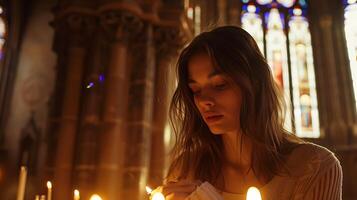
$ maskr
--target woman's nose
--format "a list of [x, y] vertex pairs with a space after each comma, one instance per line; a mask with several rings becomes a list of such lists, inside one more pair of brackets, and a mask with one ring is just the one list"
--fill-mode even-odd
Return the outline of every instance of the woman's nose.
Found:
[[198, 100], [196, 100], [199, 106], [205, 110], [207, 110], [211, 107], [215, 105], [215, 101], [213, 97], [207, 94], [202, 94], [196, 99]]

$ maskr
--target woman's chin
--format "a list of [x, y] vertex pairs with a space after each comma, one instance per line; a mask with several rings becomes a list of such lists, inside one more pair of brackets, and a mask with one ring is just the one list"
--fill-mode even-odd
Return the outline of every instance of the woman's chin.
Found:
[[211, 133], [215, 135], [220, 135], [228, 133], [236, 132], [237, 129], [233, 128], [230, 129], [218, 127], [209, 127]]
[[219, 135], [224, 134], [225, 131], [221, 129], [215, 128], [210, 128], [211, 133], [215, 135]]

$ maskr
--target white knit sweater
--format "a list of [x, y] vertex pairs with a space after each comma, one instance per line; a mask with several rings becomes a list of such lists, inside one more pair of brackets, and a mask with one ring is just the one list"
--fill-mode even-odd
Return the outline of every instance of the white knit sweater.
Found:
[[[287, 161], [287, 165], [291, 172], [291, 176], [275, 176], [269, 183], [258, 189], [261, 191], [263, 200], [338, 200], [342, 199], [342, 170], [339, 162], [332, 152], [323, 147], [310, 143], [299, 146], [292, 152]], [[190, 195], [185, 200], [245, 200], [246, 198], [245, 194], [235, 194], [217, 191], [209, 182], [204, 182]]]

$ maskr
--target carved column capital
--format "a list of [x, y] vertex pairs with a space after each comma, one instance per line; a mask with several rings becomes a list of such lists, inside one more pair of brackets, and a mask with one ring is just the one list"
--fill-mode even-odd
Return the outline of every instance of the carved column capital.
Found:
[[100, 23], [104, 32], [108, 37], [109, 41], [118, 41], [126, 43], [127, 42], [140, 33], [143, 28], [144, 24], [142, 20], [138, 17], [130, 13], [130, 12], [118, 10], [115, 10], [111, 11], [105, 11], [107, 12], [101, 14], [100, 17]]
[[154, 37], [156, 48], [156, 52], [159, 57], [168, 57], [176, 55], [182, 46], [183, 46], [187, 39], [181, 29], [177, 27], [168, 27], [158, 26], [154, 28]]
[[84, 13], [73, 12], [68, 14], [67, 15], [57, 19], [52, 24], [56, 32], [55, 38], [55, 42], [54, 46], [60, 53], [62, 49], [68, 46], [84, 47], [88, 45], [89, 41], [92, 37], [96, 26], [96, 20], [94, 16]]

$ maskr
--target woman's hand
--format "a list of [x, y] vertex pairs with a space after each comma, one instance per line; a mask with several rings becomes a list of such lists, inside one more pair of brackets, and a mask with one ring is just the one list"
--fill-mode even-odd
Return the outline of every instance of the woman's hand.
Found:
[[201, 181], [196, 180], [198, 181], [180, 180], [182, 181], [174, 182], [169, 182], [165, 185], [162, 188], [162, 192], [165, 197], [165, 200], [183, 200], [187, 197], [194, 191], [195, 191], [198, 186], [200, 186], [201, 182]]

